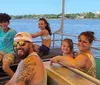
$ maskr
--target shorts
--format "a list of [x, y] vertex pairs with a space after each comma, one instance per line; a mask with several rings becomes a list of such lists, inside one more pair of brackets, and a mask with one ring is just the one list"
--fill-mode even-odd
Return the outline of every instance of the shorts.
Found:
[[9, 53], [1, 52], [0, 50], [0, 56], [2, 56], [2, 61], [0, 62], [6, 61], [10, 61], [11, 63], [13, 59], [11, 58], [15, 56], [14, 55], [13, 53]]
[[41, 46], [40, 46], [39, 50], [38, 55], [41, 56], [49, 54], [50, 48], [46, 47], [48, 46], [43, 45]]

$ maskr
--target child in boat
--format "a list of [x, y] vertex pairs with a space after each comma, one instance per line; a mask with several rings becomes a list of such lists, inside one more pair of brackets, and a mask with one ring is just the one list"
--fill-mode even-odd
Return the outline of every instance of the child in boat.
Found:
[[62, 58], [59, 56], [58, 56], [50, 61], [53, 62], [51, 61], [55, 62], [57, 58], [58, 59], [60, 60], [62, 65], [66, 66], [70, 66], [78, 69], [90, 75], [91, 76], [96, 77], [96, 65], [94, 57], [91, 51], [91, 47], [92, 43], [95, 38], [94, 37], [94, 32], [88, 31], [84, 31], [86, 32], [82, 32], [78, 37], [78, 43], [77, 44], [79, 51], [76, 56], [75, 58], [69, 57], [67, 57], [64, 61], [63, 63], [61, 60]]
[[74, 58], [73, 45], [73, 41], [71, 39], [67, 38], [63, 40], [61, 44], [61, 49], [63, 53], [63, 56], [59, 56], [59, 55], [50, 59], [52, 65], [53, 62], [54, 63], [59, 63], [65, 61], [67, 57], [69, 57]]
[[[8, 14], [4, 13], [0, 13], [0, 62], [2, 62], [2, 59], [6, 57], [6, 58], [10, 56], [14, 56], [13, 44], [15, 33], [16, 35], [16, 31], [13, 29], [8, 27], [9, 23], [10, 25], [10, 20], [11, 18]], [[6, 72], [7, 70], [8, 63], [6, 62], [4, 63], [2, 63], [3, 70]]]
[[38, 27], [40, 28], [40, 32], [34, 33], [36, 34], [31, 34], [32, 38], [39, 37], [40, 36], [42, 40], [42, 45], [40, 46], [35, 44], [36, 51], [37, 51], [40, 56], [47, 55], [49, 52], [51, 44], [51, 30], [49, 24], [45, 18], [40, 18], [38, 22]]

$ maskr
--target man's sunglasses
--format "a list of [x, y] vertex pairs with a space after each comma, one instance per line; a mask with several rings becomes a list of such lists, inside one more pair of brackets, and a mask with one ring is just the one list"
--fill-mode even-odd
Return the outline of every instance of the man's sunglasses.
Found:
[[24, 46], [26, 41], [20, 41], [18, 42], [13, 42], [13, 46], [16, 47], [17, 47], [18, 43], [20, 46]]

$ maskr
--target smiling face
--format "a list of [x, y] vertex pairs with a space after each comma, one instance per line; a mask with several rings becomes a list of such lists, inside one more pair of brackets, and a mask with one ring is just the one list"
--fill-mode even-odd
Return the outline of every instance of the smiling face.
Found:
[[7, 21], [5, 22], [0, 23], [0, 27], [1, 26], [3, 31], [6, 32], [8, 31], [8, 28], [9, 22]]
[[[30, 53], [31, 48], [32, 50], [31, 44], [33, 44], [29, 41], [23, 39], [25, 38], [20, 34], [19, 34], [15, 36], [13, 46], [14, 46], [14, 50], [15, 52], [18, 56], [18, 57], [22, 58], [22, 59], [27, 57]], [[24, 35], [25, 37], [25, 34]], [[28, 37], [27, 38], [28, 40]]]
[[39, 20], [38, 25], [38, 26], [41, 30], [45, 29], [46, 25], [47, 24], [43, 21], [45, 20]]
[[62, 49], [63, 54], [67, 54], [72, 52], [69, 45], [67, 41], [63, 41], [61, 47], [61, 51]]
[[19, 56], [16, 57], [20, 57], [18, 58], [23, 59], [27, 57], [30, 53], [34, 52], [34, 51], [33, 47], [34, 49], [33, 45], [32, 38], [30, 34], [26, 32], [20, 32], [16, 34], [14, 38], [14, 41], [13, 45], [15, 53]]
[[91, 43], [89, 41], [84, 35], [81, 35], [78, 40], [78, 45], [77, 43], [78, 47], [79, 51], [80, 49], [80, 52], [85, 52], [90, 50]]
[[30, 42], [26, 41], [16, 41], [13, 43], [16, 43], [15, 47], [14, 45], [14, 50], [15, 52], [18, 56], [19, 57], [22, 59], [26, 58], [30, 53]]

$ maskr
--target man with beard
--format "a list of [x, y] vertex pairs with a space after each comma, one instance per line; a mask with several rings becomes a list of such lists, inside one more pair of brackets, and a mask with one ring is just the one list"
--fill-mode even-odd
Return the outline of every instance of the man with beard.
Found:
[[47, 79], [45, 69], [42, 61], [35, 51], [34, 50], [34, 46], [32, 42], [32, 38], [29, 33], [25, 32], [20, 32], [16, 34], [14, 40], [13, 47], [14, 45], [14, 50], [18, 57], [19, 58], [21, 59], [20, 63], [19, 63], [16, 71], [13, 76], [6, 85], [46, 85], [46, 77]]

